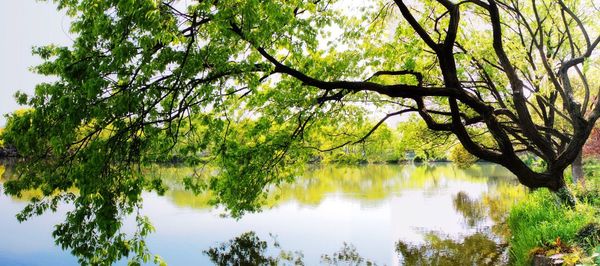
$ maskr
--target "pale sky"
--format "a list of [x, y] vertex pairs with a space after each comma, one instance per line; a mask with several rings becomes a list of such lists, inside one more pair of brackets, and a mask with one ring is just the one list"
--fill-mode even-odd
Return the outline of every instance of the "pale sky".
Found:
[[48, 79], [30, 72], [28, 68], [40, 63], [40, 59], [31, 55], [31, 47], [53, 43], [59, 45], [67, 45], [71, 43], [71, 39], [68, 35], [69, 19], [63, 12], [58, 13], [54, 3], [32, 0], [0, 0], [1, 5], [0, 12], [0, 110], [0, 128], [6, 124], [4, 115], [20, 108], [16, 103], [13, 96], [19, 90], [31, 94], [34, 90], [34, 85]]

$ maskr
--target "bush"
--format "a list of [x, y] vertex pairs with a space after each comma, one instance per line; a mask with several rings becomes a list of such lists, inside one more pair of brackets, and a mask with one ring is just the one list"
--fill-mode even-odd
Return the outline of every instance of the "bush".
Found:
[[449, 155], [450, 160], [456, 164], [460, 168], [468, 168], [473, 164], [479, 159], [477, 157], [471, 154], [461, 145], [455, 145], [450, 152], [450, 157]]
[[555, 198], [557, 197], [547, 190], [540, 189], [532, 193], [524, 200], [516, 204], [511, 210], [507, 221], [510, 229], [512, 237], [509, 242], [511, 255], [511, 259], [514, 265], [529, 265], [531, 260], [531, 252], [537, 247], [551, 246], [558, 238], [562, 242], [568, 245], [574, 244], [576, 235], [580, 229], [590, 222], [594, 221], [594, 211], [589, 205], [578, 205], [573, 209], [562, 207]]
[[600, 246], [600, 224], [594, 222], [588, 224], [579, 230], [576, 235], [576, 241], [579, 246], [583, 248], [587, 251], [591, 250], [597, 246]]

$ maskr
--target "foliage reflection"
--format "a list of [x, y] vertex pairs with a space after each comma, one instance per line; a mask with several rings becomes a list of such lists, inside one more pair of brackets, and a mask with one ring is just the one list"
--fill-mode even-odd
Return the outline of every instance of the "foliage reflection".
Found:
[[[308, 206], [318, 206], [328, 195], [335, 194], [347, 199], [354, 200], [366, 205], [375, 205], [394, 195], [403, 193], [402, 191], [419, 189], [431, 194], [446, 187], [449, 182], [489, 183], [493, 185], [504, 184], [511, 181], [512, 175], [504, 168], [491, 164], [479, 164], [467, 169], [461, 169], [451, 164], [423, 164], [419, 165], [369, 165], [359, 166], [333, 165], [315, 168], [298, 177], [291, 183], [286, 183], [276, 187], [272, 187], [263, 204], [268, 207], [273, 207], [286, 202], [295, 202]], [[161, 168], [157, 170], [163, 178], [163, 182], [170, 188], [166, 194], [176, 205], [203, 209], [212, 208], [210, 202], [212, 196], [208, 193], [195, 194], [182, 186], [180, 181], [192, 174], [194, 170], [190, 168]]]
[[[223, 266], [234, 265], [238, 266], [269, 265], [305, 265], [304, 257], [302, 253], [298, 251], [293, 252], [283, 250], [279, 243], [274, 239], [271, 244], [259, 238], [255, 232], [249, 231], [226, 242], [219, 244], [204, 251], [205, 253], [215, 265]], [[332, 254], [322, 254], [319, 265], [347, 265], [366, 266], [377, 265], [372, 261], [361, 256], [353, 245], [344, 243], [342, 248], [338, 251]]]
[[396, 245], [396, 250], [401, 256], [404, 265], [439, 265], [443, 266], [464, 265], [499, 265], [502, 261], [503, 245], [499, 245], [487, 234], [480, 232], [468, 236], [461, 240], [455, 240], [451, 238], [435, 232], [430, 232], [425, 235], [425, 244], [419, 245], [413, 245], [400, 241]]
[[[507, 263], [505, 238], [508, 234], [505, 221], [508, 210], [517, 200], [526, 194], [523, 188], [502, 184], [495, 190], [484, 193], [480, 199], [471, 198], [466, 192], [462, 191], [453, 196], [453, 205], [455, 210], [463, 216], [465, 225], [476, 230], [474, 234], [464, 236], [460, 239], [445, 235], [439, 232], [431, 231], [424, 234], [424, 243], [419, 245], [401, 241], [396, 242], [396, 250], [404, 265], [501, 265]], [[482, 225], [488, 217], [494, 222], [491, 228]]]
[[[448, 187], [453, 182], [480, 183], [498, 187], [495, 191], [510, 187], [507, 182], [511, 176], [504, 168], [489, 164], [480, 164], [465, 170], [456, 167], [450, 164], [416, 165], [327, 166], [309, 170], [292, 182], [272, 187], [264, 200], [264, 206], [273, 207], [286, 202], [295, 202], [302, 205], [317, 206], [329, 195], [333, 194], [367, 205], [376, 205], [395, 195], [411, 190], [420, 190], [427, 194], [435, 194]], [[63, 222], [56, 226], [53, 235], [58, 245], [72, 252], [83, 263], [113, 262], [129, 258], [139, 262], [161, 262], [161, 258], [151, 256], [145, 243], [146, 236], [154, 230], [149, 220], [140, 214], [143, 199], [140, 188], [130, 192], [127, 197], [115, 197], [111, 194], [89, 194], [83, 199], [77, 187], [73, 186], [62, 195], [76, 203]], [[297, 263], [302, 260], [301, 254], [282, 251], [276, 256], [263, 256], [268, 249], [265, 243], [252, 234], [245, 234], [219, 247], [208, 250], [206, 254], [217, 264], [226, 264], [244, 265], [251, 262], [259, 262], [263, 264]], [[208, 193], [193, 193], [185, 184], [185, 179], [195, 173], [194, 168], [178, 167], [155, 167], [141, 170], [142, 175], [149, 176], [148, 180], [159, 180], [167, 188], [164, 195], [177, 205], [202, 209], [212, 208], [212, 195]], [[455, 209], [464, 216], [466, 227], [477, 227], [489, 216], [494, 221], [501, 221], [506, 210], [507, 203], [515, 196], [485, 195], [479, 200], [472, 199], [465, 193], [459, 193], [452, 198]], [[470, 253], [469, 244], [477, 240], [482, 247], [489, 245], [488, 250], [492, 251], [491, 242], [485, 242], [482, 234], [467, 237], [462, 244], [438, 235], [427, 236], [429, 242], [424, 248], [398, 244], [398, 252], [419, 256], [422, 249], [427, 250], [437, 247], [449, 249], [468, 257]], [[25, 189], [17, 200], [24, 200], [30, 203], [21, 215], [30, 215], [18, 218], [23, 219], [42, 213], [47, 208], [54, 209], [57, 203], [47, 201], [54, 198], [61, 201], [60, 197], [44, 198], [41, 191]], [[350, 245], [345, 245], [337, 254], [322, 256], [322, 263], [336, 265], [343, 261], [353, 265], [362, 264], [370, 265], [372, 262], [359, 256], [357, 251]], [[14, 179], [12, 168], [1, 166], [2, 180]], [[123, 230], [123, 221], [128, 218], [133, 219], [137, 226], [132, 230]], [[493, 227], [492, 231], [498, 234], [504, 230], [500, 229]], [[466, 248], [463, 252], [459, 246]]]

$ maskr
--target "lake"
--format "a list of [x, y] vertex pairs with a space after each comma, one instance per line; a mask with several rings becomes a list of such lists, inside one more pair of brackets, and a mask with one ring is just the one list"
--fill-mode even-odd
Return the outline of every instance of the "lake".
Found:
[[[161, 256], [169, 265], [210, 265], [231, 255], [233, 249], [244, 249], [252, 251], [255, 261], [273, 261], [290, 264], [294, 260], [302, 260], [305, 265], [334, 264], [345, 265], [349, 262], [373, 262], [379, 265], [421, 265], [425, 264], [450, 265], [462, 264], [495, 265], [506, 263], [506, 249], [502, 238], [506, 235], [506, 228], [501, 222], [508, 208], [525, 190], [518, 187], [513, 175], [505, 169], [494, 164], [480, 163], [468, 169], [461, 169], [449, 163], [416, 165], [325, 166], [309, 170], [292, 184], [284, 185], [270, 196], [263, 212], [247, 214], [238, 220], [226, 217], [222, 209], [210, 207], [207, 194], [196, 196], [186, 190], [176, 181], [193, 170], [186, 168], [161, 168], [157, 170], [171, 189], [163, 196], [145, 192], [142, 212], [149, 217], [156, 230], [147, 239], [150, 251]], [[2, 193], [0, 200], [0, 265], [77, 265], [77, 259], [55, 245], [51, 233], [54, 225], [62, 221], [70, 206], [64, 204], [54, 213], [47, 213], [19, 224], [14, 215], [26, 205], [25, 200], [8, 197]], [[135, 227], [134, 221], [126, 217], [125, 227]]]

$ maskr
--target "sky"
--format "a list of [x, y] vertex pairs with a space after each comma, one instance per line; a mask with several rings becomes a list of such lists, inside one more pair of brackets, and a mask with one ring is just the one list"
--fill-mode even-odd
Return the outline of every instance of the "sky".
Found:
[[[68, 32], [70, 19], [62, 11], [58, 11], [55, 4], [50, 1], [22, 0], [0, 0], [1, 5], [0, 12], [0, 119], [0, 128], [4, 127], [6, 123], [5, 115], [23, 107], [17, 104], [13, 96], [18, 90], [32, 95], [36, 84], [46, 81], [52, 81], [48, 77], [44, 77], [31, 72], [31, 67], [42, 62], [39, 58], [31, 54], [32, 47], [50, 44], [69, 45], [73, 39]], [[180, 1], [184, 6], [189, 0]], [[352, 7], [356, 8], [359, 4], [353, 3]]]
[[42, 61], [30, 53], [33, 46], [39, 46], [47, 44], [68, 45], [72, 42], [68, 34], [69, 18], [62, 12], [57, 11], [55, 4], [48, 1], [42, 2], [34, 0], [0, 0], [2, 4], [0, 10], [0, 112], [0, 128], [4, 126], [6, 121], [4, 115], [20, 108], [13, 97], [16, 91], [21, 91], [31, 94], [34, 90], [35, 85], [41, 82], [49, 81], [49, 79], [33, 73], [29, 69]]

